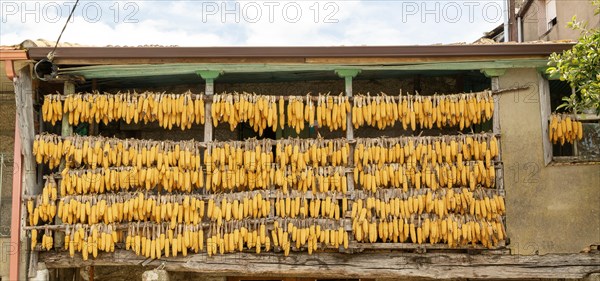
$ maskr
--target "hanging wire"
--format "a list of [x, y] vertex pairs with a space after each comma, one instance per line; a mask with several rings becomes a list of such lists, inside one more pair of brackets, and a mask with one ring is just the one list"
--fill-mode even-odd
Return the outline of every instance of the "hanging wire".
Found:
[[76, 8], [78, 4], [79, 0], [76, 0], [76, 1], [63, 27], [62, 31], [61, 31], [53, 49], [49, 54], [48, 52], [47, 58], [51, 61], [53, 61], [55, 51], [66, 28]]

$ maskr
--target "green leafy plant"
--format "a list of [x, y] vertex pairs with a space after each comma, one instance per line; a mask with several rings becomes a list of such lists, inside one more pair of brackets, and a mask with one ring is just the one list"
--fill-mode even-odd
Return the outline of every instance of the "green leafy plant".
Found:
[[[554, 53], [550, 56], [549, 63], [550, 66], [547, 71], [551, 75], [558, 75], [562, 81], [568, 81], [572, 88], [576, 89], [576, 94], [563, 98], [563, 104], [556, 109], [564, 108], [578, 114], [591, 108], [595, 110], [597, 114], [600, 114], [600, 28], [588, 29], [586, 22], [582, 22], [577, 20], [576, 16], [573, 16], [572, 21], [568, 23], [568, 27], [574, 30], [579, 30], [581, 35], [576, 44], [570, 49], [559, 54]], [[591, 1], [595, 8], [595, 15], [600, 15], [600, 0], [593, 0]]]

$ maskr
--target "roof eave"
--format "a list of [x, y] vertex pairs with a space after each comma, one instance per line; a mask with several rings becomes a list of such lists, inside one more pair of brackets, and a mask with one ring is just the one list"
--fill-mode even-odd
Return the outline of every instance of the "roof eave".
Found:
[[[56, 48], [55, 59], [82, 60], [125, 59], [161, 59], [165, 60], [187, 58], [193, 59], [204, 58], [317, 58], [387, 57], [392, 58], [409, 57], [413, 58], [442, 57], [487, 56], [493, 57], [512, 56], [545, 56], [571, 48], [573, 44], [565, 43], [551, 43], [547, 44], [517, 44], [463, 45], [437, 45], [415, 46], [364, 46], [342, 47], [72, 47]], [[44, 47], [35, 47], [28, 50], [30, 58], [36, 60], [45, 58], [52, 48]]]

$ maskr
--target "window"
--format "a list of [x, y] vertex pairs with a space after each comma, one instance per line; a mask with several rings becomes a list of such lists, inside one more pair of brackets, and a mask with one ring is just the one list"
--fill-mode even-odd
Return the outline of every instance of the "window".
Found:
[[548, 30], [552, 29], [553, 26], [556, 25], [557, 21], [556, 6], [556, 0], [546, 0], [545, 2], [545, 6], [547, 29]]
[[[573, 114], [562, 109], [558, 110], [556, 109], [563, 102], [562, 98], [572, 95], [573, 90], [567, 82], [558, 80], [548, 80], [541, 77], [540, 88], [541, 99], [540, 103], [542, 115], [542, 119], [544, 155], [545, 164], [554, 163], [561, 163], [596, 162], [600, 161], [600, 117], [594, 113], [582, 114]], [[559, 113], [568, 114], [573, 119], [582, 123], [583, 134], [583, 138], [572, 143], [553, 143], [549, 137], [550, 124], [551, 113]]]

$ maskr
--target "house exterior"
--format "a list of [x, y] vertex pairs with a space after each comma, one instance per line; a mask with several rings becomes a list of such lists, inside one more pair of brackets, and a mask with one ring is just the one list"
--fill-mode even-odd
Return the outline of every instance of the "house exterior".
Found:
[[531, 1], [525, 1], [518, 13], [518, 18], [521, 18], [522, 31], [521, 38], [526, 42], [540, 40], [548, 41], [561, 40], [575, 40], [580, 37], [580, 32], [567, 27], [567, 23], [571, 21], [573, 16], [577, 16], [577, 20], [588, 23], [588, 28], [596, 28], [600, 27], [600, 19], [598, 15], [594, 15], [595, 9], [591, 1], [569, 1], [547, 0], [533, 0]]
[[[15, 72], [14, 84], [18, 123], [15, 136], [15, 166], [24, 167], [13, 182], [12, 244], [21, 247], [10, 258], [10, 279], [21, 279], [48, 274], [57, 280], [87, 277], [96, 280], [127, 278], [141, 278], [142, 272], [158, 268], [157, 276], [170, 275], [170, 279], [235, 280], [302, 278], [322, 279], [343, 278], [368, 279], [430, 278], [449, 279], [568, 279], [597, 280], [600, 269], [600, 204], [600, 162], [594, 160], [568, 161], [554, 156], [548, 140], [548, 124], [551, 110], [549, 80], [544, 74], [549, 54], [571, 48], [571, 44], [544, 43], [539, 44], [442, 45], [428, 46], [354, 47], [226, 47], [204, 48], [156, 47], [58, 47], [51, 63], [58, 67], [54, 72], [34, 66], [53, 49], [36, 47], [27, 49], [27, 60]], [[118, 238], [113, 251], [100, 252], [96, 258], [78, 253], [71, 257], [64, 247], [64, 233], [77, 227], [58, 220], [31, 225], [26, 204], [44, 191], [53, 169], [36, 163], [33, 145], [43, 132], [66, 140], [77, 135], [146, 141], [196, 141], [201, 149], [216, 149], [224, 144], [246, 143], [254, 138], [267, 143], [300, 137], [300, 141], [337, 140], [356, 149], [355, 144], [383, 137], [405, 140], [441, 136], [449, 138], [486, 132], [499, 141], [499, 155], [493, 159], [494, 187], [483, 191], [504, 197], [506, 212], [498, 218], [507, 235], [492, 246], [484, 247], [478, 243], [449, 246], [442, 243], [421, 244], [409, 241], [399, 243], [376, 238], [370, 243], [357, 240], [351, 208], [341, 215], [340, 235], [347, 235], [347, 246], [317, 248], [310, 256], [304, 247], [293, 248], [288, 256], [282, 248], [255, 254], [249, 246], [240, 252], [210, 255], [203, 251], [175, 257], [148, 258], [126, 250], [125, 236], [135, 233], [157, 233], [149, 230], [142, 232], [113, 223]], [[288, 124], [262, 136], [250, 125], [229, 126], [220, 119], [224, 114], [211, 116], [217, 101], [209, 97], [245, 92], [286, 98], [286, 105], [297, 98], [306, 103], [324, 93], [354, 100], [381, 92], [389, 96], [413, 96], [417, 93], [424, 98], [483, 91], [490, 90], [493, 113], [488, 122], [474, 125], [458, 134], [456, 128], [408, 130], [399, 125], [382, 128], [352, 125], [352, 111], [348, 111], [346, 130], [333, 130], [324, 125], [298, 130]], [[62, 95], [81, 93], [126, 93], [125, 98], [137, 97], [138, 93], [184, 93], [188, 90], [206, 101], [206, 123], [192, 125], [186, 130], [164, 128], [156, 123], [90, 122], [90, 126], [70, 125], [68, 115], [54, 125], [44, 121], [44, 96], [58, 92]], [[355, 202], [362, 196], [375, 196], [349, 177], [349, 193], [333, 193], [334, 200]], [[47, 251], [39, 246], [30, 252], [32, 230], [54, 237]], [[205, 199], [230, 193], [235, 198], [244, 192], [173, 192], [177, 194], [198, 196]], [[274, 227], [273, 222], [281, 219], [274, 207], [265, 219], [253, 222]], [[209, 219], [195, 225], [214, 235], [216, 222]], [[86, 199], [58, 193], [56, 201]], [[266, 192], [266, 198], [274, 205], [281, 198]], [[308, 192], [302, 195], [302, 200], [318, 198]], [[119, 268], [124, 275], [109, 275]], [[8, 64], [18, 59], [2, 57]], [[349, 160], [348, 169], [355, 169], [353, 160]], [[151, 189], [145, 196], [159, 196]], [[378, 217], [377, 222], [381, 223], [387, 219]], [[225, 227], [238, 227], [234, 222]], [[405, 223], [414, 221], [412, 215]], [[275, 187], [266, 191], [280, 191]]]

